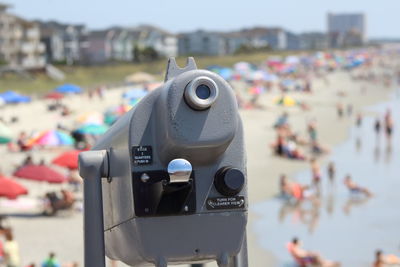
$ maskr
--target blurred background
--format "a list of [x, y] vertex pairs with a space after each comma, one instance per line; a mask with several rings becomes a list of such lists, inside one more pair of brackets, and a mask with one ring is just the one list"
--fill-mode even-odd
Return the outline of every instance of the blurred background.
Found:
[[[90, 149], [99, 137], [144, 97], [163, 83], [168, 57], [175, 57], [183, 68], [188, 56], [194, 56], [198, 67], [217, 73], [229, 82], [236, 96], [244, 126], [248, 161], [249, 205], [248, 241], [250, 266], [400, 266], [400, 216], [397, 205], [399, 200], [400, 136], [397, 126], [400, 122], [400, 34], [398, 29], [400, 4], [397, 0], [367, 1], [270, 1], [250, 0], [243, 2], [205, 0], [200, 2], [166, 1], [150, 1], [6, 0], [0, 4], [0, 266], [83, 266], [82, 183], [77, 170], [77, 158], [80, 151]], [[109, 266], [126, 266], [120, 262], [108, 262]]]

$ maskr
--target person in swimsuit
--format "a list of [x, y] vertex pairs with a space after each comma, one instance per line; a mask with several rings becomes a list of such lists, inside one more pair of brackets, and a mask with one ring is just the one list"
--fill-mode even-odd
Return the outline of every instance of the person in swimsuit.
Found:
[[352, 179], [350, 175], [347, 175], [344, 180], [344, 182], [345, 186], [349, 189], [351, 193], [358, 194], [360, 193], [366, 195], [364, 196], [371, 197], [372, 195], [372, 194], [367, 188], [357, 185]]
[[392, 134], [393, 130], [393, 119], [391, 114], [391, 110], [390, 109], [386, 112], [385, 119], [385, 128], [387, 137], [390, 138]]
[[293, 257], [296, 261], [298, 265], [303, 267], [305, 266], [314, 265], [322, 267], [327, 267], [340, 266], [340, 262], [333, 262], [325, 259], [319, 255], [319, 253], [311, 251], [308, 251], [302, 248], [300, 242], [297, 237], [294, 237], [290, 243], [288, 243], [287, 248], [289, 252]]
[[381, 267], [392, 266], [396, 266], [400, 265], [400, 258], [394, 255], [384, 255], [382, 251], [383, 250], [377, 250], [375, 253], [375, 259], [373, 265], [373, 267]]
[[330, 182], [333, 182], [335, 177], [336, 171], [335, 165], [334, 162], [330, 162], [328, 165], [327, 171], [328, 173], [328, 175]]
[[375, 122], [375, 126], [374, 126], [376, 134], [379, 135], [381, 127], [381, 123], [379, 118], [377, 118]]
[[312, 183], [316, 188], [319, 191], [321, 179], [321, 170], [319, 165], [316, 159], [317, 158], [312, 158], [310, 161], [312, 176]]

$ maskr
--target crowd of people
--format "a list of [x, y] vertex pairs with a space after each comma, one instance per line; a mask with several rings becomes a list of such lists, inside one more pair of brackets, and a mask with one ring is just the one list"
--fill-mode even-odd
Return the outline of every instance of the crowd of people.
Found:
[[[320, 157], [328, 154], [330, 150], [320, 135], [320, 127], [317, 119], [308, 119], [303, 127], [304, 133], [296, 132], [291, 122], [292, 106], [296, 107], [303, 112], [313, 108], [304, 101], [294, 100], [288, 97], [293, 93], [308, 95], [314, 93], [313, 78], [318, 77], [328, 86], [327, 74], [336, 69], [341, 70], [349, 64], [353, 64], [353, 58], [361, 57], [366, 64], [370, 64], [370, 54], [361, 52], [329, 54], [329, 53], [294, 59], [271, 60], [264, 62], [259, 66], [252, 66], [248, 64], [242, 64], [234, 67], [235, 74], [229, 80], [233, 85], [235, 81], [245, 82], [247, 90], [243, 91], [235, 90], [239, 108], [246, 109], [264, 109], [266, 104], [262, 102], [262, 94], [276, 90], [281, 96], [276, 103], [282, 106], [288, 105], [277, 119], [273, 126], [276, 136], [276, 141], [270, 145], [274, 155], [282, 158], [308, 162], [310, 167], [311, 174], [309, 183], [300, 183], [288, 178], [287, 174], [282, 174], [279, 181], [281, 199], [298, 207], [308, 201], [315, 207], [303, 217], [310, 217], [311, 225], [315, 225], [318, 215], [318, 209], [323, 195], [321, 184], [326, 174], [331, 185], [337, 180], [336, 164], [331, 161], [325, 169], [321, 168]], [[75, 169], [66, 170], [70, 189], [65, 187], [57, 191], [46, 192], [44, 196], [44, 214], [54, 216], [60, 211], [72, 209], [77, 201], [76, 193], [81, 193], [81, 179]], [[77, 115], [67, 104], [58, 100], [48, 105], [48, 112], [56, 113], [61, 116], [62, 120], [53, 122], [56, 129], [67, 134], [72, 137], [74, 148], [80, 150], [89, 149], [101, 135], [81, 132], [78, 126], [65, 125], [64, 121], [70, 120]], [[10, 227], [0, 227], [0, 263], [8, 267], [19, 267], [24, 266], [20, 261], [18, 244], [14, 237], [15, 231]], [[39, 146], [32, 146], [32, 138], [36, 135], [26, 131], [21, 131], [13, 141], [8, 143], [9, 151], [24, 154], [25, 158], [16, 169], [31, 165], [51, 165], [42, 160], [36, 163], [31, 153], [46, 148]], [[338, 266], [339, 262], [328, 260], [317, 252], [305, 250], [301, 245], [298, 238], [293, 238], [286, 248], [299, 266], [317, 265], [322, 266]], [[348, 190], [351, 197], [364, 198], [370, 198], [375, 195], [366, 187], [354, 179], [349, 173], [343, 180], [343, 184]], [[377, 134], [384, 130], [389, 139], [393, 134], [394, 124], [392, 113], [388, 110], [383, 119], [377, 119], [374, 128]], [[42, 262], [25, 265], [31, 267], [39, 266], [46, 267], [75, 267], [79, 265], [75, 262], [62, 264], [57, 260], [55, 253], [51, 252]], [[341, 100], [336, 107], [337, 116], [341, 119], [350, 118], [355, 114], [355, 107], [350, 103], [344, 104]], [[375, 267], [381, 267], [388, 262], [395, 262], [394, 256], [383, 255], [381, 251], [377, 251]], [[103, 86], [94, 90], [88, 91], [85, 100], [92, 101], [95, 97], [103, 101], [105, 92]], [[372, 72], [367, 75], [354, 76], [354, 80], [378, 80], [378, 75]], [[356, 117], [356, 124], [359, 128], [363, 122], [363, 115], [359, 112]], [[8, 123], [0, 118], [3, 123], [10, 125], [18, 121], [19, 117], [13, 117]], [[384, 76], [385, 85], [389, 83], [391, 77]], [[345, 58], [343, 62], [335, 59], [340, 57]], [[344, 96], [345, 92], [339, 91], [339, 96]]]
[[[300, 220], [304, 219], [304, 223], [309, 225], [311, 231], [313, 231], [319, 216], [319, 208], [322, 195], [321, 186], [321, 178], [326, 177], [328, 184], [333, 184], [337, 178], [337, 166], [332, 161], [327, 164], [324, 174], [316, 157], [310, 159], [310, 171], [311, 175], [309, 184], [305, 184], [289, 179], [286, 174], [282, 174], [279, 179], [280, 196], [285, 202], [280, 212], [281, 219], [283, 219], [286, 213], [294, 209], [297, 210]], [[287, 246], [289, 252], [299, 266], [338, 266], [339, 262], [334, 262], [324, 259], [322, 256], [315, 252], [305, 250], [300, 247], [298, 239], [294, 238]], [[349, 213], [351, 204], [354, 200], [358, 203], [363, 202], [374, 196], [370, 189], [356, 182], [349, 173], [343, 179], [343, 184], [349, 193], [349, 201], [344, 205], [343, 210], [345, 213]], [[392, 117], [392, 111], [388, 109], [382, 119], [377, 118], [372, 129], [378, 136], [383, 127], [387, 142], [391, 142], [394, 126], [394, 121]], [[380, 267], [400, 264], [400, 259], [394, 255], [384, 255], [381, 250], [377, 250], [373, 267]], [[287, 115], [285, 114], [279, 118], [276, 124], [280, 127], [287, 124]], [[311, 204], [311, 210], [306, 210], [301, 206], [304, 201], [309, 201]], [[360, 127], [362, 123], [362, 116], [357, 114], [356, 121], [356, 127]]]

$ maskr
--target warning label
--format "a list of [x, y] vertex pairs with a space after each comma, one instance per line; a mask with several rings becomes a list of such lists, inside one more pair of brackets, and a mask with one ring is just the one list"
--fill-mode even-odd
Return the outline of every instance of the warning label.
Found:
[[133, 163], [135, 165], [145, 165], [152, 164], [153, 159], [152, 148], [151, 146], [134, 146], [132, 147]]
[[243, 196], [239, 196], [235, 197], [226, 197], [208, 198], [206, 204], [208, 210], [227, 209], [237, 209], [244, 208], [245, 201]]

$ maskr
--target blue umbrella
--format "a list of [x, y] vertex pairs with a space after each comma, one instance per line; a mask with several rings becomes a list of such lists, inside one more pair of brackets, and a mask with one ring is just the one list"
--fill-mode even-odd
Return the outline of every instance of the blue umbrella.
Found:
[[123, 93], [122, 97], [125, 99], [139, 99], [145, 96], [148, 92], [146, 90], [139, 88], [135, 88]]
[[73, 84], [65, 84], [56, 88], [55, 91], [61, 93], [65, 94], [70, 93], [81, 93], [83, 89], [78, 86]]
[[21, 95], [13, 91], [7, 91], [5, 92], [0, 94], [0, 98], [6, 103], [23, 103], [30, 102], [31, 100], [31, 98], [27, 96]]

